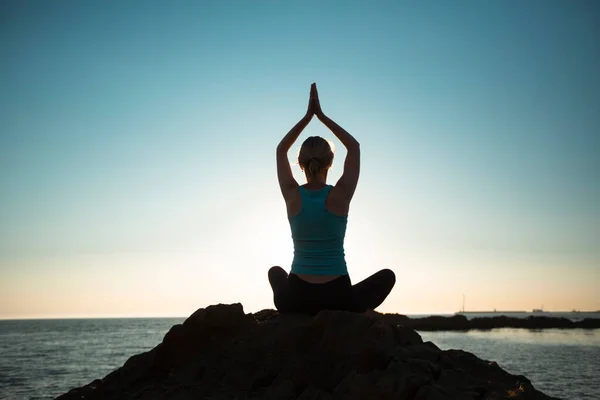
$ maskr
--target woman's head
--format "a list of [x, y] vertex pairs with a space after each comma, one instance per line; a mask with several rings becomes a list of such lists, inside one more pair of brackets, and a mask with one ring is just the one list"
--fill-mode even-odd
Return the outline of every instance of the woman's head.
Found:
[[332, 166], [334, 154], [328, 141], [321, 137], [317, 136], [311, 136], [304, 141], [301, 147], [298, 158], [298, 162], [301, 168], [305, 172], [308, 182], [312, 181], [321, 176], [326, 177], [327, 170]]

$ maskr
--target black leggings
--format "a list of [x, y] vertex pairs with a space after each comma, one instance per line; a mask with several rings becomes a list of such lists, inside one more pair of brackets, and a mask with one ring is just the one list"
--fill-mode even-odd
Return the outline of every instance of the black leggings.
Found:
[[369, 310], [373, 310], [381, 304], [391, 291], [395, 283], [395, 275], [393, 271], [386, 269], [380, 271], [353, 286], [348, 275], [343, 275], [327, 283], [317, 284], [304, 281], [295, 274], [287, 274], [281, 267], [272, 267], [269, 271], [268, 276], [274, 295], [274, 302], [278, 311], [282, 313], [306, 313], [315, 314], [322, 309], [362, 312]]

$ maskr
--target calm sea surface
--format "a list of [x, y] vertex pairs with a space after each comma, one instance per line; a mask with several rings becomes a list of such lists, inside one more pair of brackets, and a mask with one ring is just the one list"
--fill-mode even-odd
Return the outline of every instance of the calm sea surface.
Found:
[[[8, 320], [0, 321], [0, 399], [48, 399], [104, 376], [122, 365], [131, 356], [150, 349], [157, 345], [172, 325], [182, 322], [184, 318], [174, 319], [155, 319]], [[484, 359], [496, 361], [509, 372], [527, 376], [537, 388], [548, 394], [566, 399], [600, 399], [600, 330], [550, 330], [536, 331], [509, 329], [499, 329], [487, 332], [471, 331], [467, 333], [451, 332], [421, 332], [423, 339], [432, 341], [442, 349], [457, 348], [471, 352]]]

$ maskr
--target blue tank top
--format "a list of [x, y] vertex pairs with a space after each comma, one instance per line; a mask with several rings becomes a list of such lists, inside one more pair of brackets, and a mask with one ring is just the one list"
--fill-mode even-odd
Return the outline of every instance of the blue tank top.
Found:
[[302, 207], [299, 213], [289, 218], [294, 246], [294, 257], [290, 273], [317, 275], [348, 275], [344, 251], [344, 240], [347, 224], [347, 216], [338, 216], [325, 209], [325, 201], [333, 186], [329, 185], [319, 190], [308, 190], [299, 186]]

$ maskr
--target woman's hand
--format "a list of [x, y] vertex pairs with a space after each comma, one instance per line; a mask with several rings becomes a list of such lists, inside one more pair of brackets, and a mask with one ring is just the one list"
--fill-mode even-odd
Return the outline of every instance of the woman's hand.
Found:
[[314, 82], [311, 86], [309, 102], [307, 110], [305, 117], [306, 118], [310, 120], [315, 114], [316, 109], [315, 108], [316, 85]]
[[[316, 84], [313, 83], [311, 86], [310, 98], [306, 114], [300, 120], [284, 137], [279, 144], [277, 148], [277, 155], [281, 152], [287, 154], [287, 153], [295, 141], [304, 129], [310, 122], [312, 118], [315, 114], [315, 100], [317, 95], [316, 92]], [[289, 162], [288, 165], [289, 168]]]
[[316, 116], [321, 120], [323, 116], [324, 118], [324, 114], [321, 108], [317, 90], [315, 82], [311, 87], [311, 96], [314, 96], [314, 112]]

